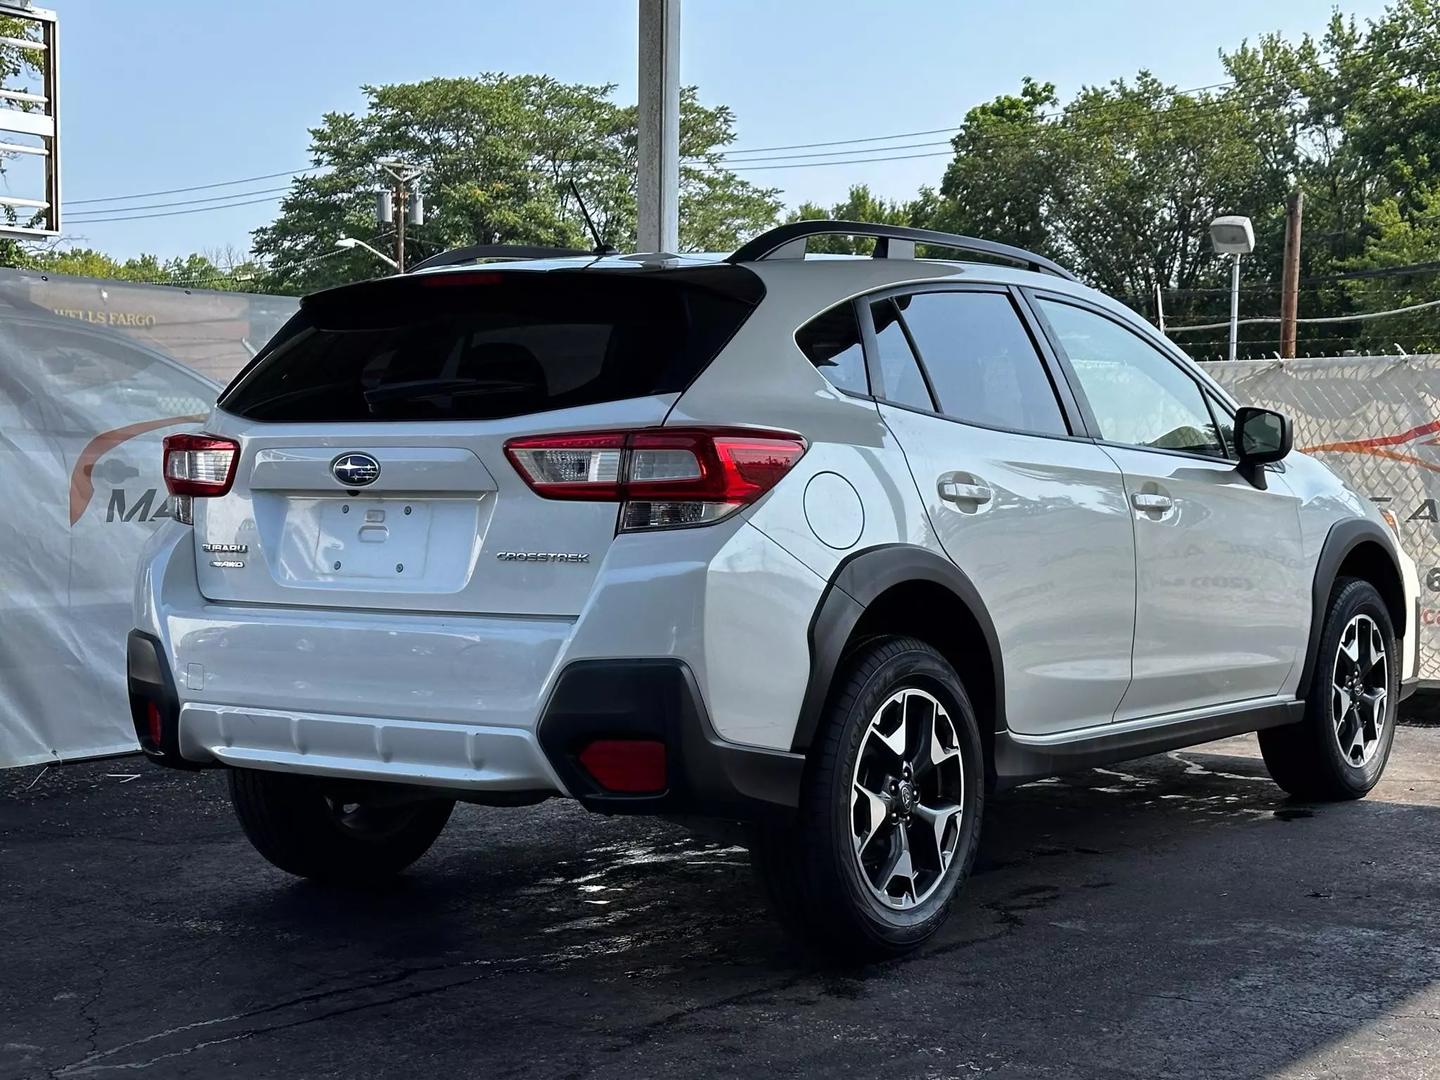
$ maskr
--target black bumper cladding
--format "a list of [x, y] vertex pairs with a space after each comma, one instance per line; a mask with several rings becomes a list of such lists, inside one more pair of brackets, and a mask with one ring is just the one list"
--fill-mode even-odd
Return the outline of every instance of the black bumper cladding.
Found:
[[[805, 760], [803, 754], [741, 746], [726, 742], [713, 731], [690, 669], [677, 659], [575, 661], [562, 672], [538, 727], [539, 741], [549, 761], [571, 794], [588, 809], [609, 813], [666, 814], [745, 819], [787, 814], [797, 807]], [[652, 794], [625, 794], [605, 790], [580, 764], [580, 755], [592, 741], [613, 739], [653, 739], [664, 743], [666, 752], [666, 789]]]
[[178, 740], [179, 702], [172, 676], [158, 640], [138, 630], [132, 630], [127, 637], [127, 686], [132, 720], [141, 749], [153, 761], [170, 767], [197, 770], [200, 766], [181, 757]]

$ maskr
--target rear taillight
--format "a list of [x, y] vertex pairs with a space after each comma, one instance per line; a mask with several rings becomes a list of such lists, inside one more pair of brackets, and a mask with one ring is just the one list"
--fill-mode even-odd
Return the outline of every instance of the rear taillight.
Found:
[[656, 428], [633, 431], [560, 434], [511, 439], [505, 446], [506, 453], [525, 482], [542, 498], [622, 502], [620, 531], [707, 524], [723, 518], [767, 493], [805, 453], [806, 441], [799, 435], [777, 432], [711, 428]]
[[239, 456], [239, 444], [232, 440], [203, 434], [186, 433], [168, 436], [164, 440], [164, 475], [168, 491], [172, 495], [174, 517], [185, 523], [193, 522], [192, 499], [198, 497], [216, 497], [225, 495], [232, 486]]

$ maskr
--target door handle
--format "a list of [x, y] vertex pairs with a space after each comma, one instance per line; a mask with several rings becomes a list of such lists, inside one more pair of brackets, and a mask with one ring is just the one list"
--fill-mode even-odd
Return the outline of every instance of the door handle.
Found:
[[938, 486], [940, 497], [949, 503], [983, 505], [991, 501], [993, 493], [989, 487], [979, 482], [965, 482], [953, 479], [942, 478]]
[[1162, 512], [1173, 508], [1173, 502], [1170, 496], [1156, 493], [1138, 492], [1133, 494], [1131, 498], [1132, 504], [1136, 509], [1147, 512]]

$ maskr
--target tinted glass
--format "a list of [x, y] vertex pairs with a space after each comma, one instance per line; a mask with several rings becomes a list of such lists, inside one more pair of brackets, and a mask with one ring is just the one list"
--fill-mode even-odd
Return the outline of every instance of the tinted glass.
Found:
[[661, 275], [642, 272], [499, 271], [423, 274], [332, 290], [305, 299], [299, 314], [221, 397], [220, 406], [230, 412], [264, 422], [314, 422], [490, 419], [683, 390], [739, 328], [763, 293], [757, 277], [737, 267]]
[[853, 303], [847, 302], [816, 317], [795, 333], [797, 344], [816, 367], [832, 385], [842, 390], [860, 394], [869, 394], [861, 334]]
[[901, 327], [895, 303], [885, 299], [872, 305], [872, 314], [875, 326], [880, 374], [883, 385], [883, 397], [888, 401], [932, 411], [934, 406], [914, 354]]
[[1008, 294], [979, 292], [932, 292], [912, 295], [902, 313], [923, 361], [943, 413], [960, 420], [1005, 429], [1056, 435], [1068, 434], [1068, 429], [1043, 364]]
[[1073, 367], [1097, 421], [1102, 439], [1131, 445], [1185, 451], [1220, 457], [1226, 456], [1200, 387], [1176, 363], [1132, 332], [1109, 319], [1072, 305], [1041, 299], [1040, 304]]

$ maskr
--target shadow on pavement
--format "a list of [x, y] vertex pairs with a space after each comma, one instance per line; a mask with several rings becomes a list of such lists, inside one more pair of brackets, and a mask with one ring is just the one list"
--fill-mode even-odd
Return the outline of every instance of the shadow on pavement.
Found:
[[99, 765], [89, 783], [0, 801], [0, 1075], [214, 1075], [224, 1069], [303, 1076], [450, 1075], [705, 1075], [760, 1068], [773, 1075], [1256, 1076], [1327, 1074], [1406, 1077], [1440, 1052], [1440, 941], [1433, 860], [1440, 733], [1403, 728], [1386, 786], [1364, 803], [1305, 807], [1285, 800], [1245, 739], [1028, 786], [991, 801], [977, 873], [942, 934], [915, 958], [857, 970], [819, 966], [792, 951], [758, 903], [743, 850], [693, 839], [655, 821], [594, 818], [565, 803], [514, 811], [461, 808], [437, 849], [402, 880], [379, 892], [335, 892], [293, 881], [264, 865], [237, 835], [216, 777], [143, 772], [136, 782], [107, 781]]

